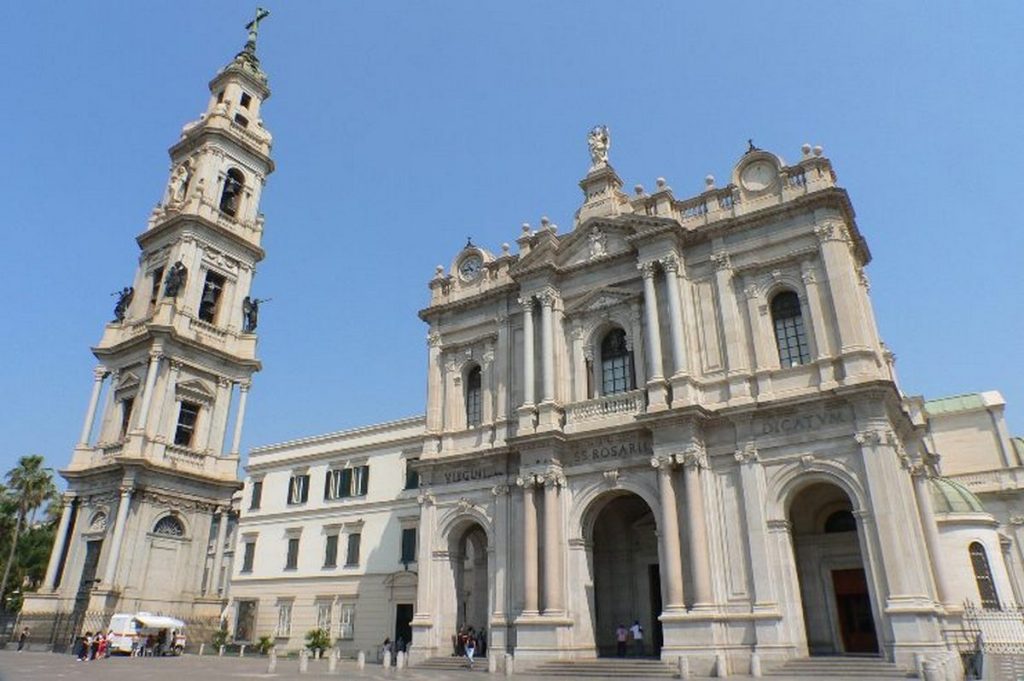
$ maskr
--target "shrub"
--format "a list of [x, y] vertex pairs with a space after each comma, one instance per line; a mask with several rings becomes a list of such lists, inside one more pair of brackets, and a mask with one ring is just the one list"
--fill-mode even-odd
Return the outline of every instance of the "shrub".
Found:
[[217, 648], [228, 644], [229, 638], [228, 632], [226, 628], [219, 628], [212, 634], [211, 641], [212, 645]]
[[329, 633], [323, 629], [318, 628], [308, 631], [305, 637], [306, 646], [309, 650], [314, 652], [318, 650], [322, 652], [325, 651], [331, 647], [331, 641]]
[[272, 647], [275, 645], [273, 636], [261, 636], [255, 646], [260, 655], [267, 655]]

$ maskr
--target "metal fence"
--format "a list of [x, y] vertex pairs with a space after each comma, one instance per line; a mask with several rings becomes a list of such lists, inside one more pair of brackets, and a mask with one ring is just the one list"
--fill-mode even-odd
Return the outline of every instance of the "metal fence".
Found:
[[1018, 607], [995, 609], [988, 609], [966, 602], [963, 613], [963, 630], [974, 642], [974, 646], [978, 652], [998, 654], [1017, 654], [1024, 655], [1024, 608]]

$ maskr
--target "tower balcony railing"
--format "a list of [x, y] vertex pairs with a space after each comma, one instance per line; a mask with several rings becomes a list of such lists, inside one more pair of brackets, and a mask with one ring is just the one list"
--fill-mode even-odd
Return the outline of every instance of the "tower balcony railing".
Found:
[[609, 420], [617, 422], [631, 419], [645, 411], [645, 391], [639, 389], [596, 398], [571, 404], [566, 407], [566, 431], [584, 430], [605, 426]]
[[194, 470], [204, 470], [207, 457], [203, 454], [179, 445], [168, 444], [165, 449], [164, 456], [165, 461], [173, 468], [186, 468]]

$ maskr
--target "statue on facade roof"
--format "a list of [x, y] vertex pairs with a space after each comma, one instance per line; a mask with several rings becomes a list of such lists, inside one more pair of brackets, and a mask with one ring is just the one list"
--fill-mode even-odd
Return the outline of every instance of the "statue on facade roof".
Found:
[[591, 170], [608, 165], [608, 154], [610, 147], [610, 132], [607, 125], [598, 125], [591, 129], [588, 135], [588, 145], [592, 162], [591, 166]]
[[188, 271], [186, 266], [179, 260], [170, 268], [165, 278], [164, 287], [164, 294], [166, 297], [175, 298], [183, 286], [186, 280]]
[[256, 330], [258, 323], [259, 307], [261, 303], [268, 302], [270, 299], [251, 298], [250, 296], [245, 296], [242, 303], [243, 321], [243, 332], [248, 333], [252, 333]]
[[115, 322], [123, 322], [134, 295], [134, 287], [124, 287], [121, 291], [111, 294], [118, 296], [114, 311]]

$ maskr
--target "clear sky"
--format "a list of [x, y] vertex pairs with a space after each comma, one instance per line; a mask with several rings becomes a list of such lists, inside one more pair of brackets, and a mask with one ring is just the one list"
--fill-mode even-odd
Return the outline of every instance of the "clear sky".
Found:
[[[586, 130], [600, 122], [612, 128], [611, 160], [628, 187], [664, 176], [680, 198], [698, 193], [708, 172], [724, 184], [749, 139], [793, 162], [803, 142], [823, 145], [856, 209], [858, 223], [872, 250], [871, 291], [883, 337], [896, 354], [904, 391], [934, 397], [996, 388], [1006, 396], [1012, 433], [1024, 434], [1024, 373], [1021, 369], [1024, 160], [1024, 2], [689, 3], [679, 2], [266, 2], [273, 15], [264, 23], [259, 50], [274, 93], [262, 114], [275, 139], [276, 170], [264, 195], [266, 259], [259, 269], [253, 295], [274, 298], [261, 310], [259, 352], [265, 368], [255, 379], [243, 443], [248, 447], [421, 413], [425, 396], [426, 328], [418, 318], [435, 264], [449, 264], [468, 237], [495, 251], [545, 214], [566, 231], [582, 196], [576, 184], [588, 169]], [[135, 240], [168, 181], [168, 148], [205, 107], [209, 78], [241, 48], [253, 2], [62, 3], [37, 1], [0, 3], [0, 60], [3, 65], [0, 263], [1, 472], [24, 453], [42, 453], [53, 467], [66, 465], [87, 405], [95, 362], [88, 350], [112, 315], [112, 292], [130, 283], [139, 254]]]

